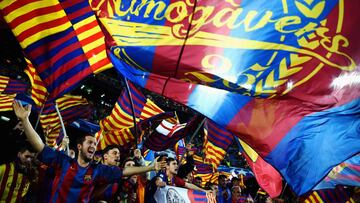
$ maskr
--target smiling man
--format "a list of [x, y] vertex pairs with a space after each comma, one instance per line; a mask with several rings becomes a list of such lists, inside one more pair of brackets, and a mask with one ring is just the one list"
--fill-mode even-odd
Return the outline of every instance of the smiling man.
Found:
[[63, 153], [54, 150], [45, 145], [37, 133], [32, 126], [29, 120], [29, 116], [31, 111], [31, 104], [24, 107], [19, 102], [15, 101], [13, 105], [14, 111], [16, 115], [23, 124], [25, 133], [29, 142], [32, 146], [39, 154], [38, 160], [54, 168], [56, 175], [52, 187], [50, 202], [89, 202], [90, 196], [96, 184], [108, 184], [118, 182], [120, 181], [122, 176], [129, 176], [153, 170], [158, 170], [165, 166], [165, 162], [159, 162], [155, 161], [153, 165], [144, 167], [128, 167], [123, 170], [116, 166], [108, 166], [100, 164], [95, 164], [91, 162], [94, 156], [96, 145], [96, 141], [95, 137], [88, 135], [81, 137], [77, 140], [77, 145], [78, 155], [75, 160], [71, 158]]

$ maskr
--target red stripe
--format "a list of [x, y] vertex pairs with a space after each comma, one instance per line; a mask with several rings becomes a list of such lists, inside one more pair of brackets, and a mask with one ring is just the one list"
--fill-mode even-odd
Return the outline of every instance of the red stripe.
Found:
[[17, 38], [19, 42], [23, 42], [24, 40], [37, 33], [47, 29], [53, 28], [66, 23], [69, 22], [67, 17], [65, 16], [61, 18], [60, 18], [47, 22], [39, 24], [36, 25], [26, 30], [17, 36]]
[[22, 179], [20, 187], [18, 191], [17, 197], [15, 202], [20, 202], [20, 201], [22, 198], [22, 194], [25, 186], [28, 181], [27, 177], [23, 176]]
[[63, 181], [60, 186], [56, 185], [53, 186], [60, 188], [58, 190], [58, 197], [56, 201], [56, 203], [60, 203], [62, 202], [60, 197], [62, 197], [64, 199], [66, 198], [68, 193], [69, 193], [71, 186], [71, 185], [74, 181], [74, 179], [78, 171], [78, 167], [77, 163], [73, 162], [69, 168], [68, 169], [64, 177]]
[[[68, 16], [70, 20], [72, 20], [76, 18], [84, 15], [90, 12], [93, 12], [88, 8], [90, 7], [84, 7], [80, 9], [66, 15]], [[74, 3], [76, 2], [77, 4], [77, 1], [74, 1]]]
[[7, 182], [10, 170], [11, 165], [10, 164], [6, 164], [5, 166], [5, 170], [2, 180], [0, 187], [0, 199], [3, 194], [7, 183]]
[[71, 87], [78, 83], [79, 83], [79, 81], [90, 75], [90, 74], [94, 72], [92, 72], [91, 68], [86, 68], [74, 75], [70, 78], [66, 80], [66, 83], [64, 83], [53, 89], [52, 95], [56, 95], [63, 92], [66, 88]]
[[89, 26], [90, 28], [95, 27], [99, 26], [98, 25], [96, 18], [95, 20], [78, 28], [76, 29], [75, 30], [77, 34], [80, 34], [88, 30], [89, 30]]
[[60, 5], [52, 5], [44, 8], [40, 8], [35, 10], [33, 10], [23, 15], [17, 17], [12, 21], [9, 23], [12, 28], [14, 28], [21, 24], [34, 18], [37, 17], [48, 14], [57, 12], [63, 9], [62, 8]]
[[[82, 45], [86, 45], [91, 43], [97, 40], [98, 39], [100, 39], [104, 37], [103, 33], [100, 31], [96, 33], [84, 39], [83, 39], [80, 41]], [[101, 44], [101, 48], [102, 46], [104, 51], [105, 50], [105, 46], [104, 48], [103, 44]]]
[[12, 197], [15, 190], [14, 190], [17, 184], [18, 178], [18, 172], [14, 169], [13, 179], [12, 180], [11, 185], [9, 189], [9, 194], [8, 192], [6, 202], [11, 202]]
[[[94, 188], [94, 184], [84, 184], [81, 188], [80, 193], [78, 198], [78, 202], [83, 202], [85, 200], [89, 200], [90, 196], [90, 193], [91, 195]], [[84, 178], [86, 176], [91, 176], [91, 182], [93, 182], [94, 181], [92, 176], [93, 172], [93, 168], [90, 166], [85, 174]]]
[[31, 0], [33, 1], [29, 0], [27, 0], [29, 1], [15, 1], [11, 4], [5, 8], [4, 8], [1, 10], [3, 14], [3, 16], [5, 16], [17, 9], [22, 7], [35, 1]]
[[[34, 59], [46, 53], [50, 50], [52, 50], [60, 45], [64, 43], [72, 38], [76, 37], [75, 33], [73, 32], [71, 32], [65, 36], [55, 40], [50, 43], [42, 44], [44, 45], [40, 46], [33, 50], [28, 54], [30, 54], [29, 56]], [[40, 69], [36, 68], [37, 72], [39, 72], [39, 70]]]
[[110, 64], [110, 62], [107, 57], [102, 60], [95, 63], [91, 66], [92, 71], [94, 72], [103, 67], [109, 64]]
[[[99, 54], [106, 49], [105, 48], [102, 44], [97, 47], [93, 48], [93, 49], [88, 51], [85, 53], [87, 57], [88, 59], [89, 57], [89, 59], [94, 57], [95, 56]], [[82, 41], [80, 43], [84, 44], [82, 42]], [[104, 60], [103, 58], [102, 60]], [[98, 63], [97, 61], [96, 63]]]
[[[51, 73], [51, 75], [44, 80], [45, 84], [51, 84], [60, 76], [65, 73], [69, 71], [74, 67], [84, 62], [87, 62], [87, 59], [83, 56], [85, 55], [80, 55], [68, 61], [56, 70]], [[86, 67], [77, 73], [81, 76], [84, 72], [82, 70], [86, 71], [85, 72], [85, 73], [87, 72], [86, 70], [90, 68]], [[88, 76], [90, 74], [86, 74], [75, 80], [78, 82], [83, 78], [86, 76]], [[66, 84], [68, 82], [64, 82], [65, 84], [60, 84], [60, 86], [64, 86], [68, 87], [71, 85]], [[83, 64], [87, 66], [89, 64]], [[72, 77], [74, 77], [73, 75]]]
[[[71, 44], [57, 53], [48, 60], [39, 65], [37, 69], [38, 73], [41, 74], [48, 68], [51, 67], [52, 64], [54, 64], [60, 60], [65, 60], [62, 58], [66, 55], [70, 54], [75, 50], [82, 50], [82, 49], [79, 43], [77, 42]], [[62, 71], [65, 72], [73, 67], [74, 66], [66, 66], [64, 63], [61, 67], [61, 69], [66, 69]], [[75, 58], [83, 57], [83, 55], [80, 55]], [[85, 61], [85, 58], [81, 61], [81, 62]], [[46, 85], [46, 82], [43, 78], [43, 80], [45, 83]], [[71, 59], [70, 61], [72, 61]]]

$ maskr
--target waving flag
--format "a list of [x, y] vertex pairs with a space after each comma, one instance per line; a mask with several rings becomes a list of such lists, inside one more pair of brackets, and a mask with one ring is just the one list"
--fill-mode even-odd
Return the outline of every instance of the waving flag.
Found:
[[360, 154], [358, 154], [350, 158], [333, 168], [327, 176], [318, 184], [316, 186], [314, 189], [315, 190], [334, 188], [338, 185], [344, 185], [360, 187]]
[[185, 124], [174, 124], [169, 122], [165, 120], [162, 121], [156, 128], [146, 139], [144, 143], [145, 146], [149, 149], [156, 151], [163, 151], [169, 148], [174, 147], [177, 142], [181, 139], [187, 136], [188, 134], [193, 133], [198, 126], [201, 121], [201, 119], [199, 116], [195, 116], [189, 121]]
[[267, 162], [279, 171], [287, 182], [299, 196], [310, 190], [337, 165], [360, 151], [360, 139], [358, 129], [360, 122], [360, 75], [358, 65], [360, 60], [358, 56], [360, 45], [358, 36], [360, 31], [356, 26], [360, 19], [357, 9], [360, 2], [339, 0], [287, 1], [252, 1], [248, 0], [240, 1], [229, 0], [218, 4], [214, 1], [199, 1], [195, 3], [187, 1], [159, 1], [151, 3], [147, 1], [98, 1], [94, 0], [90, 3], [111, 36], [108, 43], [112, 48], [111, 60], [116, 68], [129, 79], [143, 87], [191, 107], [238, 136], [252, 147]]
[[0, 111], [13, 111], [13, 107], [12, 107], [14, 100], [16, 96], [16, 94], [0, 94]]
[[48, 93], [46, 88], [45, 85], [42, 80], [39, 76], [31, 61], [26, 58], [25, 59], [25, 60], [27, 64], [25, 71], [25, 72], [28, 76], [31, 83], [31, 97], [37, 107], [40, 109], [42, 108], [46, 101], [48, 96]]
[[[104, 149], [108, 145], [114, 144], [124, 146], [129, 146], [130, 143], [135, 143], [134, 128], [134, 124], [132, 115], [131, 106], [129, 98], [125, 89], [124, 89], [118, 99], [110, 115], [104, 119], [100, 121], [100, 126], [101, 130], [98, 134], [102, 133], [102, 138], [99, 143], [97, 149], [100, 150]], [[158, 107], [155, 103], [148, 99], [131, 83], [129, 83], [129, 87], [130, 91], [134, 104], [135, 117], [138, 124], [138, 129], [145, 128], [148, 124], [146, 120], [157, 115], [161, 118], [163, 116], [168, 117], [161, 108]]]
[[208, 119], [207, 119], [205, 123], [204, 149], [203, 151], [205, 156], [204, 158], [205, 162], [207, 162], [211, 164], [216, 168], [218, 167], [225, 156], [228, 148], [231, 144], [234, 138], [232, 134], [228, 131], [224, 129], [220, 126]]
[[[64, 123], [66, 125], [80, 118], [86, 118], [90, 116], [92, 111], [86, 99], [85, 99], [80, 96], [64, 95], [64, 96], [56, 100], [58, 107]], [[55, 147], [57, 143], [56, 144], [56, 140], [60, 134], [61, 128], [60, 120], [55, 108], [55, 103], [49, 101], [46, 102], [42, 113], [40, 116], [40, 122], [42, 127], [46, 133], [46, 141], [48, 146]]]
[[301, 198], [300, 199], [302, 203], [328, 203], [332, 202], [341, 203], [354, 203], [356, 202], [352, 199], [349, 191], [346, 191], [346, 189], [342, 187], [337, 187], [333, 189], [328, 189], [312, 191], [311, 193]]
[[265, 161], [248, 145], [244, 142], [239, 139], [237, 141], [240, 151], [241, 151], [250, 167], [253, 172], [258, 183], [260, 187], [264, 190], [273, 198], [273, 197], [277, 197], [281, 194], [282, 190], [282, 178], [280, 174], [269, 164]]
[[87, 0], [75, 1], [42, 0], [14, 1], [5, 0], [0, 2], [0, 10], [5, 19], [24, 51], [27, 58], [32, 62], [50, 95], [49, 98], [55, 98], [60, 96], [74, 88], [81, 80], [94, 72], [98, 72], [111, 66], [106, 54], [104, 42], [104, 36], [90, 7]]
[[8, 77], [0, 75], [0, 93], [9, 94], [25, 93], [27, 91], [28, 85], [25, 83], [21, 81], [12, 79]]

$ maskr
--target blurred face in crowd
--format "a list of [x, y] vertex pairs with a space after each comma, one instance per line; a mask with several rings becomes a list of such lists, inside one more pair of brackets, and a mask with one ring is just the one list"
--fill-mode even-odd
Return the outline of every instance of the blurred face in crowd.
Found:
[[200, 187], [202, 183], [202, 179], [197, 177], [198, 178], [195, 178], [193, 183], [198, 186]]
[[171, 172], [169, 173], [171, 174], [177, 175], [175, 174], [177, 174], [178, 166], [177, 161], [175, 160], [171, 161], [166, 167], [167, 171]]
[[35, 153], [31, 152], [27, 150], [23, 151], [25, 152], [18, 152], [18, 157], [21, 163], [22, 164], [27, 166], [31, 165], [32, 162], [35, 157]]
[[77, 146], [79, 154], [79, 158], [84, 160], [85, 162], [89, 162], [93, 159], [95, 152], [96, 145], [96, 141], [95, 137], [91, 136], [86, 136], [84, 141], [82, 144], [78, 144]]
[[235, 200], [239, 200], [241, 197], [241, 190], [240, 186], [234, 186], [232, 189], [232, 198]]
[[[129, 160], [124, 163], [124, 168], [133, 167], [135, 166], [135, 162], [133, 160]], [[128, 179], [130, 179], [130, 183], [131, 182], [134, 184], [138, 183], [137, 182], [137, 177], [139, 176], [135, 175], [133, 175]]]
[[226, 188], [226, 178], [222, 177], [218, 179], [219, 186], [222, 188]]
[[193, 177], [194, 177], [192, 172], [191, 172], [187, 174], [186, 177], [186, 182], [193, 182]]
[[104, 163], [105, 165], [114, 166], [119, 166], [120, 162], [120, 152], [118, 148], [114, 148], [108, 151], [108, 152], [104, 154]]

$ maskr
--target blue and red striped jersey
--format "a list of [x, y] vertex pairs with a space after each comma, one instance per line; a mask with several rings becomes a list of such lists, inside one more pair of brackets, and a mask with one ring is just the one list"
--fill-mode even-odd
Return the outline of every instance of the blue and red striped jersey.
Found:
[[51, 202], [55, 203], [60, 202], [68, 203], [81, 202], [85, 203], [89, 202], [90, 196], [92, 193], [95, 185], [99, 184], [114, 183], [120, 181], [122, 176], [122, 171], [120, 168], [107, 166], [100, 164], [95, 164], [91, 163], [88, 167], [82, 167], [78, 164], [76, 160], [71, 158], [64, 154], [56, 151], [47, 146], [45, 146], [43, 150], [39, 155], [39, 160], [44, 163], [49, 165], [55, 169], [55, 176], [54, 181], [52, 187], [51, 198]]

